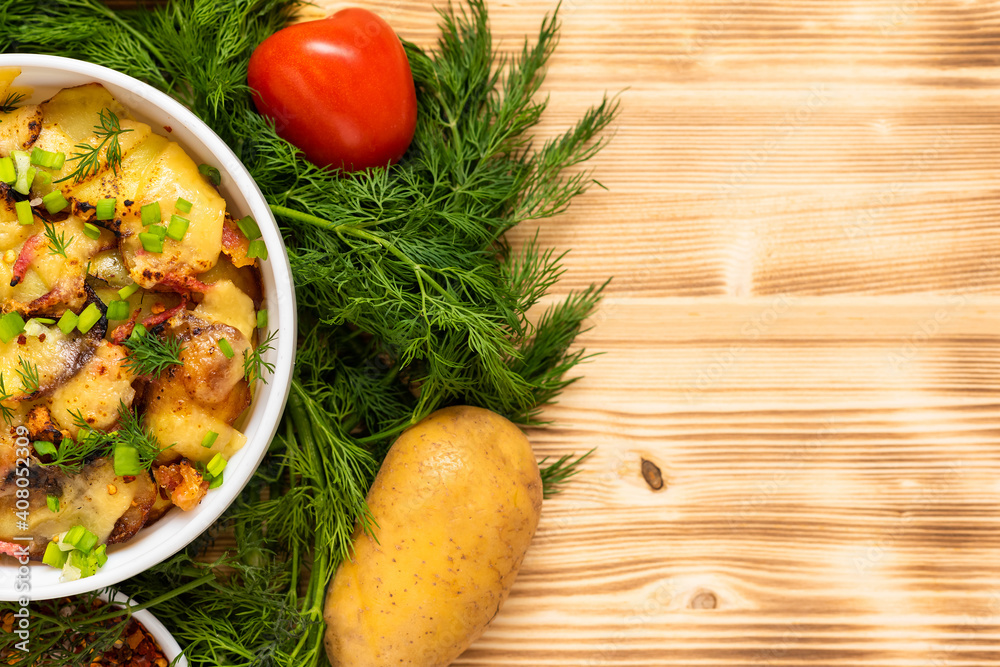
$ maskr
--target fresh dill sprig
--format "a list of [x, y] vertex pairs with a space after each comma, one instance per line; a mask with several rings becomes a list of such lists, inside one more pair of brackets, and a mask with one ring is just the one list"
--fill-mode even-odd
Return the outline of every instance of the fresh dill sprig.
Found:
[[9, 425], [13, 424], [14, 416], [13, 410], [4, 403], [13, 398], [14, 394], [8, 391], [5, 385], [5, 380], [2, 372], [0, 374], [0, 417], [2, 417], [3, 421]]
[[543, 498], [547, 499], [561, 492], [568, 481], [579, 473], [581, 464], [589, 458], [596, 450], [592, 449], [584, 454], [574, 459], [574, 454], [568, 454], [561, 457], [547, 466], [544, 464], [550, 459], [546, 456], [538, 463], [543, 486]]
[[139, 336], [132, 336], [123, 342], [128, 351], [124, 365], [137, 375], [151, 376], [157, 378], [165, 371], [172, 366], [182, 364], [180, 355], [184, 348], [176, 337], [167, 336], [162, 338], [151, 333]]
[[266, 384], [264, 373], [273, 374], [275, 366], [271, 363], [265, 361], [263, 357], [267, 352], [273, 349], [272, 342], [276, 339], [277, 332], [273, 331], [254, 349], [244, 351], [244, 360], [243, 364], [244, 370], [244, 377], [251, 386], [259, 379]]
[[162, 450], [169, 449], [162, 446], [152, 431], [144, 428], [138, 413], [120, 401], [118, 413], [119, 417], [118, 428], [110, 433], [113, 446], [126, 446], [136, 448], [139, 458], [140, 466], [148, 471]]
[[40, 386], [40, 378], [37, 365], [18, 355], [19, 368], [15, 369], [21, 381], [22, 391], [26, 394], [32, 394], [38, 391]]
[[[191, 666], [282, 667], [324, 665], [322, 596], [340, 561], [350, 552], [355, 526], [374, 531], [364, 500], [382, 456], [400, 432], [439, 407], [457, 403], [480, 404], [525, 425], [542, 421], [540, 410], [573, 381], [574, 369], [589, 356], [571, 344], [599, 303], [603, 285], [594, 285], [555, 303], [541, 319], [526, 316], [561, 276], [563, 255], [530, 243], [510, 249], [503, 234], [522, 222], [536, 223], [560, 212], [594, 181], [579, 165], [600, 150], [619, 108], [614, 98], [599, 102], [563, 134], [541, 145], [532, 144], [532, 132], [547, 107], [539, 88], [558, 37], [558, 16], [546, 18], [536, 38], [507, 60], [495, 52], [484, 0], [469, 0], [442, 8], [441, 37], [435, 50], [405, 44], [418, 93], [418, 123], [412, 146], [397, 166], [343, 175], [312, 166], [255, 111], [246, 83], [247, 62], [254, 47], [288, 20], [300, 5], [294, 0], [171, 0], [163, 7], [115, 13], [99, 0], [0, 0], [0, 48], [65, 55], [113, 67], [170, 93], [195, 112], [229, 144], [252, 173], [281, 225], [294, 275], [299, 321], [297, 363], [288, 404], [269, 454], [221, 526], [234, 526], [236, 573], [158, 607], [157, 614], [188, 647]], [[122, 585], [134, 595], [152, 599], [200, 576], [180, 556]], [[570, 478], [580, 458], [547, 466], [550, 490]]]
[[67, 252], [68, 248], [75, 238], [71, 235], [67, 240], [65, 231], [56, 231], [54, 224], [47, 221], [43, 221], [44, 233], [49, 245], [48, 253], [52, 255], [60, 255], [68, 259]]
[[0, 102], [0, 114], [8, 114], [14, 111], [17, 107], [26, 97], [23, 93], [8, 92], [2, 102]]
[[120, 135], [133, 131], [129, 129], [122, 129], [117, 115], [109, 109], [102, 109], [99, 113], [99, 124], [94, 127], [94, 133], [101, 141], [95, 146], [84, 143], [78, 144], [74, 147], [80, 151], [67, 158], [68, 162], [77, 162], [74, 171], [68, 175], [56, 181], [57, 183], [72, 179], [76, 183], [86, 180], [89, 176], [98, 174], [101, 170], [101, 156], [103, 151], [105, 163], [116, 175], [122, 160], [122, 151], [120, 141]]
[[141, 421], [135, 412], [121, 401], [118, 407], [118, 426], [116, 430], [105, 432], [95, 429], [88, 423], [80, 410], [69, 412], [74, 424], [78, 430], [76, 439], [64, 436], [51, 454], [52, 461], [40, 465], [57, 467], [67, 474], [74, 474], [80, 471], [84, 463], [93, 458], [112, 455], [116, 446], [128, 446], [136, 449], [141, 467], [146, 470], [150, 469], [161, 450], [160, 443], [152, 433], [142, 427]]
[[[51, 455], [51, 460], [47, 462], [40, 462], [42, 466], [57, 468], [68, 476], [80, 472], [87, 461], [98, 456], [106, 456], [110, 454], [112, 438], [107, 434], [97, 431], [81, 431], [77, 438], [63, 437], [57, 445], [54, 443], [39, 453]], [[42, 443], [37, 443], [36, 448], [40, 447]]]

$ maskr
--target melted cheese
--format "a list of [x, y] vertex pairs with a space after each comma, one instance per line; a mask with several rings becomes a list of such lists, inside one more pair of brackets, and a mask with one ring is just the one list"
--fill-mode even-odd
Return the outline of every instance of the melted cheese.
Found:
[[[225, 421], [218, 418], [212, 408], [203, 406], [196, 402], [178, 385], [164, 388], [150, 403], [145, 414], [145, 426], [153, 431], [165, 448], [158, 459], [158, 463], [168, 463], [183, 457], [207, 464], [218, 452], [228, 459], [246, 443], [246, 437]], [[205, 448], [201, 444], [209, 430], [220, 434], [211, 448]]]
[[67, 381], [63, 383], [53, 392], [49, 403], [52, 416], [59, 426], [75, 438], [79, 429], [74, 423], [72, 413], [82, 414], [93, 429], [106, 430], [115, 425], [119, 418], [119, 405], [130, 407], [136, 393], [131, 384], [135, 378], [132, 372], [124, 365], [124, 348], [103, 340], [95, 353], [84, 367]]
[[[75, 525], [82, 525], [96, 534], [101, 542], [106, 542], [119, 518], [129, 509], [135, 496], [144, 487], [141, 480], [129, 483], [114, 474], [113, 465], [109, 459], [98, 459], [86, 465], [80, 473], [71, 477], [60, 476], [57, 480], [51, 470], [38, 466], [32, 468], [30, 477], [37, 486], [29, 496], [28, 529], [17, 528], [15, 512], [15, 484], [0, 485], [0, 540], [8, 541], [15, 535], [29, 535], [42, 545]], [[57, 485], [61, 511], [54, 513], [47, 507], [46, 496], [53, 491], [51, 485]], [[113, 485], [113, 494], [109, 485]]]
[[87, 353], [84, 340], [78, 337], [70, 338], [66, 336], [56, 327], [47, 327], [41, 336], [23, 336], [23, 344], [18, 337], [6, 344], [0, 343], [0, 376], [3, 380], [5, 389], [16, 398], [24, 396], [26, 387], [22, 379], [23, 370], [21, 359], [32, 368], [37, 368], [40, 387], [43, 393], [49, 391], [59, 382], [74, 372], [81, 361], [81, 357]]
[[204, 294], [204, 299], [194, 310], [193, 314], [199, 318], [214, 322], [231, 325], [241, 332], [246, 339], [250, 340], [256, 327], [256, 311], [252, 300], [229, 280], [221, 280], [212, 284], [210, 289]]
[[56, 301], [75, 311], [79, 310], [86, 296], [83, 288], [87, 263], [100, 249], [103, 241], [90, 239], [83, 232], [83, 220], [71, 215], [63, 222], [51, 223], [53, 230], [67, 240], [66, 256], [55, 252], [47, 241], [37, 249], [22, 281], [14, 287], [10, 285], [13, 275], [14, 263], [28, 240], [33, 236], [45, 234], [45, 228], [39, 219], [32, 225], [22, 226], [16, 220], [4, 219], [9, 217], [9, 211], [0, 203], [0, 253], [4, 253], [0, 265], [0, 297], [6, 302], [14, 302], [21, 305], [14, 308], [27, 313], [32, 302], [51, 292], [57, 291]]
[[41, 108], [35, 105], [28, 105], [17, 109], [3, 117], [0, 123], [0, 156], [8, 156], [12, 150], [26, 150], [33, 146], [41, 128], [43, 116]]
[[[222, 233], [226, 206], [224, 200], [199, 172], [196, 164], [177, 143], [170, 143], [146, 168], [143, 180], [138, 189], [134, 205], [122, 218], [121, 239], [122, 256], [133, 280], [144, 287], [150, 288], [170, 277], [192, 277], [209, 270], [218, 262], [222, 244]], [[143, 229], [140, 216], [141, 206], [159, 201], [164, 224], [168, 223], [175, 210], [174, 206], [178, 198], [182, 198], [193, 204], [190, 213], [177, 213], [191, 222], [182, 241], [166, 238], [162, 253], [150, 253], [144, 250], [138, 236]]]

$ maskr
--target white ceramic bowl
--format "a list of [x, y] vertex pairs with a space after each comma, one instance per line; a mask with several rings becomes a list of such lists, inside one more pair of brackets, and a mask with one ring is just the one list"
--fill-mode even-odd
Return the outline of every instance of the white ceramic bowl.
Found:
[[[224, 485], [211, 491], [197, 508], [186, 513], [175, 508], [154, 525], [143, 529], [127, 543], [110, 547], [108, 563], [94, 576], [61, 584], [60, 571], [40, 564], [29, 567], [29, 599], [47, 599], [105, 588], [158, 564], [190, 543], [225, 511], [249, 480], [262, 459], [273, 436], [288, 395], [295, 352], [296, 315], [294, 291], [287, 256], [279, 230], [264, 197], [239, 159], [209, 127], [177, 101], [149, 86], [124, 74], [85, 62], [53, 56], [0, 54], [0, 67], [21, 67], [21, 73], [13, 85], [33, 87], [33, 93], [25, 103], [43, 102], [63, 88], [99, 81], [141, 121], [149, 123], [153, 130], [179, 143], [197, 162], [215, 165], [222, 174], [221, 192], [235, 218], [251, 214], [259, 224], [268, 252], [268, 260], [262, 263], [262, 278], [271, 329], [278, 328], [274, 348], [265, 358], [276, 366], [266, 385], [259, 387], [244, 427], [249, 442], [227, 463]], [[25, 594], [19, 585], [17, 562], [5, 557], [0, 564], [0, 600], [15, 600]]]
[[[149, 610], [141, 610], [133, 613], [132, 617], [141, 623], [156, 641], [168, 660], [172, 663], [172, 667], [190, 667], [186, 657], [181, 656], [182, 650], [172, 635], [160, 621]], [[135, 604], [136, 603], [123, 593], [116, 591], [100, 594], [101, 599], [113, 604], [117, 603], [121, 605]], [[175, 664], [171, 662], [180, 657]]]

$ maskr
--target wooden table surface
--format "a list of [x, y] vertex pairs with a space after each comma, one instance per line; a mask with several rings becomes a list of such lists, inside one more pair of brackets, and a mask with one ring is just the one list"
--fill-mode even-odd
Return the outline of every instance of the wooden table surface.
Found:
[[[615, 276], [603, 305], [581, 343], [601, 355], [549, 413], [556, 425], [530, 434], [540, 456], [598, 449], [585, 471], [562, 496], [546, 502], [538, 532], [510, 599], [490, 629], [456, 665], [1000, 665], [1000, 233], [1000, 3], [982, 0], [564, 0], [562, 38], [543, 90], [552, 96], [542, 135], [565, 128], [604, 93], [625, 90], [615, 140], [591, 165], [608, 192], [595, 189], [540, 229], [544, 243], [571, 251], [560, 293]], [[547, 0], [489, 1], [495, 38], [512, 51], [555, 5]], [[426, 46], [435, 39], [437, 19], [430, 2], [356, 2], [383, 15], [404, 36]], [[664, 487], [653, 491], [640, 472], [644, 460], [660, 468]], [[318, 13], [342, 5], [324, 0]]]

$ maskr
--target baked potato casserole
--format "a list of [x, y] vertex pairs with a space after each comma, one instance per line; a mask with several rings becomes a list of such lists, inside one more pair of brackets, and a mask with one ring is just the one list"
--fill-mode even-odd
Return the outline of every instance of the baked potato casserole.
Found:
[[174, 506], [191, 511], [224, 477], [225, 462], [246, 443], [238, 421], [250, 404], [254, 382], [269, 370], [261, 357], [267, 323], [257, 262], [267, 259], [258, 227], [251, 218], [236, 219], [212, 182], [213, 168], [198, 164], [169, 136], [171, 128], [154, 128], [131, 117], [128, 110], [99, 83], [64, 89], [42, 104], [18, 104], [13, 71], [0, 73], [0, 191], [0, 537], [0, 553], [23, 554], [63, 569], [65, 577], [87, 576], [103, 563], [105, 546], [126, 541]]

